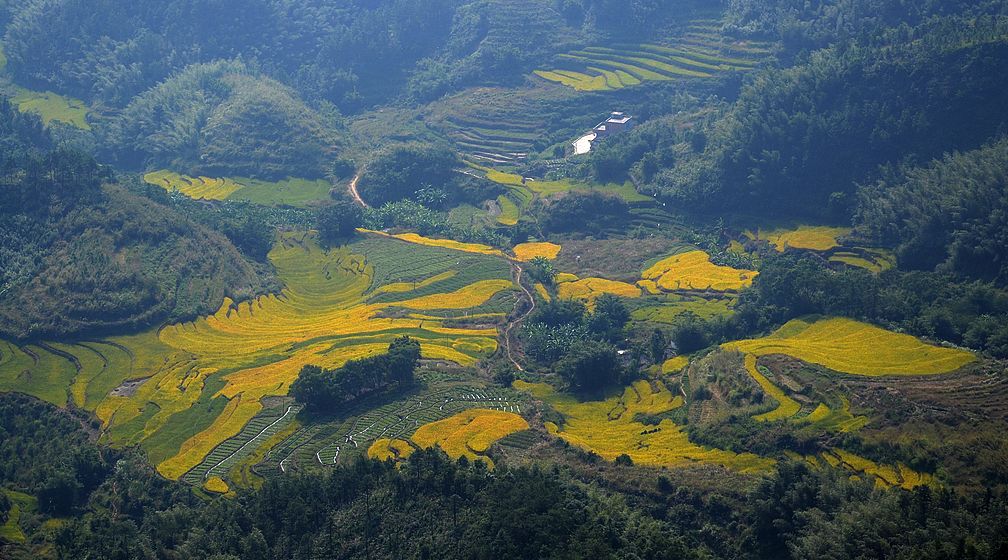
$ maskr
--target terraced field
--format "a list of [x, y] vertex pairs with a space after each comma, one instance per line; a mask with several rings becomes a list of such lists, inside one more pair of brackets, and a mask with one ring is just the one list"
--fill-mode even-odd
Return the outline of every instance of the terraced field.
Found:
[[772, 334], [764, 338], [726, 343], [723, 347], [756, 356], [783, 354], [842, 373], [870, 376], [895, 375], [923, 375], [947, 373], [958, 369], [976, 359], [972, 353], [963, 350], [929, 345], [912, 336], [891, 332], [874, 326], [844, 318], [832, 318], [812, 321], [797, 319], [789, 322]]
[[667, 292], [705, 290], [722, 292], [731, 291], [740, 291], [751, 284], [758, 272], [754, 271], [737, 269], [712, 263], [708, 254], [702, 251], [696, 250], [670, 256], [657, 262], [642, 273], [642, 280], [638, 283], [647, 293], [656, 294]]
[[493, 443], [508, 435], [529, 429], [529, 425], [525, 419], [512, 412], [476, 408], [467, 410], [445, 419], [423, 425], [412, 436], [412, 441], [423, 448], [441, 447], [451, 458], [466, 457], [471, 460], [483, 460], [493, 467], [493, 462], [485, 454]]
[[516, 245], [512, 250], [517, 260], [522, 261], [530, 261], [537, 257], [542, 257], [551, 260], [556, 259], [562, 249], [560, 245], [548, 242], [529, 242]]
[[[829, 262], [845, 266], [864, 269], [876, 273], [896, 267], [896, 259], [892, 252], [887, 249], [846, 246], [840, 242], [840, 238], [850, 235], [853, 230], [843, 227], [801, 225], [796, 227], [775, 229], [765, 232], [758, 229], [745, 231], [742, 239], [754, 242], [766, 241], [779, 252], [794, 250], [812, 251], [822, 254]], [[746, 253], [740, 240], [732, 240], [730, 249], [737, 253]]]
[[622, 44], [603, 46], [593, 46], [560, 55], [557, 59], [555, 68], [538, 70], [533, 73], [542, 79], [561, 84], [582, 92], [618, 90], [648, 82], [661, 82], [688, 79], [704, 79], [728, 72], [753, 70], [772, 50], [772, 45], [763, 42], [734, 40], [719, 33], [720, 25], [716, 20], [696, 20], [680, 36], [673, 39], [666, 45], [650, 44]]
[[593, 310], [595, 300], [604, 294], [609, 294], [629, 298], [635, 298], [641, 296], [641, 291], [638, 287], [628, 283], [600, 278], [591, 277], [562, 282], [557, 285], [558, 296], [562, 299], [576, 299], [584, 302]]
[[332, 185], [326, 180], [312, 180], [293, 178], [272, 182], [246, 178], [226, 178], [192, 177], [166, 170], [161, 170], [145, 174], [144, 179], [147, 183], [163, 188], [170, 192], [179, 192], [191, 198], [199, 200], [242, 200], [265, 205], [281, 205], [304, 206], [327, 198]]
[[363, 402], [338, 420], [301, 428], [277, 445], [256, 469], [262, 475], [268, 477], [316, 466], [332, 465], [348, 458], [365, 453], [386, 458], [397, 449], [402, 453], [403, 442], [407, 442], [419, 428], [474, 409], [519, 415], [527, 406], [524, 396], [509, 389], [463, 385], [455, 385], [421, 392], [392, 402]]
[[[406, 334], [420, 341], [424, 358], [471, 364], [496, 350], [500, 309], [512, 289], [509, 266], [503, 258], [413, 244], [372, 236], [349, 247], [324, 252], [309, 234], [287, 232], [269, 255], [285, 285], [283, 292], [240, 303], [225, 300], [215, 315], [139, 335], [71, 345], [0, 346], [0, 390], [19, 390], [64, 406], [71, 397], [95, 412], [104, 425], [104, 439], [115, 445], [141, 445], [162, 474], [173, 479], [187, 474], [195, 480], [221, 474], [283, 423], [271, 425], [267, 416], [259, 416], [264, 398], [284, 395], [302, 367], [308, 363], [334, 369], [347, 361], [383, 351], [393, 338]], [[480, 316], [478, 327], [464, 328], [445, 327], [444, 320], [470, 313]]]
[[571, 444], [596, 453], [610, 461], [622, 454], [628, 454], [635, 464], [657, 467], [680, 467], [698, 463], [713, 463], [741, 472], [766, 472], [772, 469], [775, 461], [750, 454], [738, 454], [728, 451], [706, 448], [690, 442], [686, 433], [669, 419], [663, 419], [658, 425], [645, 425], [638, 420], [639, 415], [655, 416], [671, 412], [684, 404], [681, 395], [673, 395], [662, 382], [638, 381], [619, 394], [602, 401], [579, 402], [574, 397], [557, 393], [548, 385], [516, 381], [515, 387], [529, 392], [553, 406], [565, 418], [562, 427], [547, 422], [547, 429]]
[[91, 110], [89, 106], [83, 101], [51, 92], [39, 92], [18, 87], [15, 94], [11, 99], [11, 103], [24, 113], [33, 113], [38, 115], [46, 126], [55, 121], [84, 130], [92, 130], [87, 118]]

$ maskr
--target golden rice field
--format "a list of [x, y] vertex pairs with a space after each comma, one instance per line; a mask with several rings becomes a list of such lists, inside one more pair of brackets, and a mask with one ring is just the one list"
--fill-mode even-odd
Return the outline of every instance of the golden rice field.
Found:
[[265, 205], [276, 204], [301, 205], [326, 198], [331, 187], [327, 180], [313, 180], [293, 178], [272, 182], [246, 178], [227, 178], [193, 177], [166, 170], [158, 170], [143, 175], [145, 182], [162, 188], [169, 192], [178, 192], [196, 200], [244, 200]]
[[749, 374], [760, 386], [764, 392], [778, 403], [777, 409], [755, 416], [755, 420], [766, 421], [773, 421], [789, 418], [797, 414], [801, 410], [801, 405], [796, 401], [787, 396], [780, 388], [775, 385], [760, 372], [757, 366], [757, 359], [755, 355], [747, 354], [744, 359], [744, 363], [746, 370]]
[[548, 303], [552, 300], [552, 299], [547, 289], [544, 284], [540, 283], [536, 283], [534, 287], [537, 295], [542, 299]]
[[[407, 334], [420, 342], [423, 357], [470, 365], [496, 351], [498, 331], [495, 327], [468, 329], [445, 327], [443, 317], [410, 317], [409, 310], [476, 308], [496, 293], [513, 287], [510, 278], [484, 279], [454, 290], [453, 276], [439, 271], [418, 297], [382, 302], [369, 299], [377, 269], [367, 259], [344, 248], [324, 252], [310, 234], [284, 233], [269, 256], [285, 286], [282, 292], [239, 303], [225, 300], [214, 315], [133, 336], [117, 337], [98, 343], [55, 345], [51, 351], [41, 346], [20, 347], [0, 341], [0, 391], [22, 391], [64, 406], [70, 399], [95, 413], [104, 425], [104, 440], [116, 446], [141, 445], [162, 475], [176, 480], [199, 463], [217, 445], [238, 433], [262, 408], [262, 398], [285, 395], [302, 367], [311, 364], [334, 369], [349, 360], [383, 352], [394, 338]], [[398, 261], [402, 247], [393, 241], [369, 240], [369, 252], [387, 251], [383, 267]], [[70, 361], [52, 351], [70, 354], [81, 364], [79, 372]], [[436, 280], [447, 280], [452, 284], [441, 294]], [[116, 389], [129, 380], [145, 380], [122, 389]], [[407, 253], [414, 256], [430, 250], [419, 247]], [[394, 285], [386, 290], [402, 293], [404, 287]], [[389, 308], [407, 310], [389, 317]], [[510, 276], [506, 265], [498, 274]]]
[[161, 170], [148, 173], [144, 175], [145, 182], [162, 188], [170, 192], [178, 192], [196, 200], [226, 200], [235, 192], [244, 187], [231, 179], [203, 177], [190, 177], [166, 170]]
[[555, 281], [557, 284], [578, 281], [578, 276], [574, 274], [561, 272], [556, 274]]
[[737, 269], [712, 263], [708, 254], [704, 251], [697, 250], [670, 256], [659, 261], [643, 272], [639, 285], [650, 293], [659, 293], [663, 291], [700, 290], [727, 291], [739, 291], [751, 285], [753, 279], [759, 273], [755, 271]]
[[680, 467], [701, 463], [718, 464], [739, 472], [750, 473], [767, 472], [774, 468], [775, 461], [747, 453], [739, 454], [728, 451], [708, 448], [692, 443], [684, 430], [668, 419], [664, 419], [656, 426], [649, 426], [635, 420], [638, 414], [656, 415], [672, 411], [685, 403], [680, 395], [673, 395], [662, 382], [638, 381], [619, 394], [602, 401], [579, 402], [575, 397], [557, 393], [550, 385], [528, 383], [520, 380], [513, 383], [516, 389], [528, 392], [552, 405], [565, 418], [562, 427], [548, 422], [546, 427], [553, 433], [571, 444], [596, 453], [610, 461], [625, 453], [637, 464], [655, 467]]
[[633, 298], [640, 297], [642, 291], [638, 287], [628, 283], [610, 280], [602, 278], [591, 277], [582, 279], [558, 283], [557, 289], [558, 296], [562, 299], [576, 299], [586, 302], [589, 308], [593, 310], [595, 300], [603, 294], [609, 294], [624, 297]]
[[50, 125], [54, 121], [70, 125], [83, 130], [91, 131], [91, 126], [87, 119], [90, 109], [84, 101], [50, 92], [39, 92], [17, 87], [15, 95], [11, 99], [11, 103], [24, 113], [33, 113], [39, 116], [46, 126]]
[[382, 438], [373, 442], [369, 448], [367, 453], [368, 457], [382, 461], [389, 460], [399, 460], [407, 458], [414, 452], [414, 448], [409, 442], [399, 439]]
[[538, 257], [542, 257], [551, 260], [556, 259], [562, 249], [561, 245], [548, 242], [530, 242], [517, 245], [513, 248], [513, 252], [517, 260], [526, 262]]
[[472, 253], [496, 256], [504, 256], [503, 252], [487, 245], [475, 243], [466, 243], [448, 239], [436, 239], [425, 237], [415, 233], [391, 234], [379, 231], [370, 230], [359, 228], [357, 232], [392, 238], [407, 242], [425, 246], [438, 247]]
[[661, 372], [666, 375], [679, 372], [689, 365], [689, 359], [685, 356], [676, 356], [665, 361], [661, 367]]
[[208, 478], [204, 484], [204, 488], [208, 491], [215, 493], [222, 494], [228, 493], [230, 489], [226, 481], [225, 481], [220, 477], [215, 476]]
[[845, 433], [857, 430], [865, 426], [869, 420], [866, 416], [856, 416], [851, 413], [849, 400], [845, 397], [840, 397], [841, 405], [839, 409], [833, 408], [821, 402], [805, 419], [805, 421], [819, 428], [829, 431]]
[[810, 321], [798, 319], [791, 321], [767, 337], [726, 343], [723, 347], [756, 356], [783, 354], [808, 362], [817, 364], [838, 372], [865, 376], [898, 375], [921, 375], [947, 373], [960, 368], [976, 359], [972, 352], [927, 344], [912, 336], [888, 331], [874, 326], [843, 318], [830, 318]]
[[485, 409], [469, 409], [448, 418], [421, 426], [411, 438], [414, 443], [423, 448], [439, 447], [453, 458], [466, 457], [472, 460], [479, 459], [485, 461], [492, 467], [493, 463], [485, 454], [493, 443], [509, 434], [529, 429], [527, 421], [516, 413]]
[[815, 226], [803, 225], [793, 229], [780, 229], [769, 232], [759, 232], [758, 238], [767, 240], [775, 247], [778, 252], [783, 252], [789, 248], [809, 250], [823, 252], [833, 249], [839, 246], [838, 238], [851, 234], [851, 229], [843, 227]]

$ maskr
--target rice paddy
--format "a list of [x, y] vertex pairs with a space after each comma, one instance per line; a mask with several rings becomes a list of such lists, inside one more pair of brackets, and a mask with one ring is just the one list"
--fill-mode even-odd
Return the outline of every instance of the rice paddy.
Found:
[[610, 91], [636, 86], [642, 83], [692, 79], [707, 79], [727, 72], [749, 71], [757, 67], [761, 59], [770, 54], [772, 46], [767, 43], [748, 41], [735, 41], [719, 33], [720, 24], [712, 20], [697, 20], [668, 45], [644, 44], [620, 44], [608, 46], [593, 46], [560, 55], [556, 61], [558, 68], [536, 70], [534, 74], [544, 80], [557, 83], [584, 92]]
[[425, 237], [415, 233], [393, 234], [377, 231], [362, 229], [358, 229], [358, 232], [392, 238], [419, 245], [444, 248], [459, 251], [487, 255], [500, 256], [504, 256], [501, 251], [487, 245], [475, 243], [466, 243], [448, 239], [437, 239]]
[[401, 460], [409, 457], [414, 451], [413, 446], [407, 441], [396, 439], [382, 438], [375, 441], [370, 447], [367, 454], [370, 458], [383, 461], [388, 460]]
[[37, 92], [18, 87], [11, 103], [24, 113], [33, 113], [39, 116], [45, 125], [49, 126], [54, 121], [69, 125], [84, 130], [91, 130], [91, 126], [87, 119], [90, 109], [83, 101], [51, 92]]
[[527, 391], [548, 403], [565, 418], [563, 426], [547, 423], [547, 429], [569, 443], [593, 452], [610, 461], [623, 454], [628, 454], [635, 464], [656, 467], [681, 467], [701, 463], [714, 463], [742, 473], [761, 473], [771, 471], [776, 461], [747, 453], [737, 454], [729, 451], [707, 448], [690, 442], [686, 432], [666, 417], [656, 425], [646, 425], [637, 420], [641, 415], [656, 416], [670, 412], [684, 405], [681, 395], [674, 395], [662, 382], [637, 381], [619, 394], [602, 401], [580, 402], [572, 396], [559, 394], [547, 385], [515, 381], [515, 388]]
[[909, 335], [891, 332], [874, 326], [843, 318], [831, 318], [810, 321], [798, 319], [791, 321], [767, 337], [728, 343], [723, 347], [756, 356], [783, 354], [842, 373], [869, 376], [896, 375], [923, 375], [947, 373], [958, 369], [975, 360], [975, 356], [968, 351], [931, 345]]
[[556, 259], [562, 249], [560, 245], [547, 242], [531, 242], [517, 245], [513, 248], [513, 252], [517, 260], [522, 261], [530, 261], [537, 257], [542, 257], [551, 260]]
[[273, 182], [244, 178], [226, 178], [192, 177], [167, 170], [160, 170], [145, 174], [144, 179], [147, 183], [160, 187], [170, 192], [178, 192], [197, 200], [242, 200], [265, 205], [283, 205], [302, 206], [327, 198], [332, 185], [326, 180], [314, 180], [291, 178]]
[[746, 355], [744, 359], [745, 368], [750, 375], [760, 386], [766, 395], [774, 399], [778, 404], [777, 408], [766, 413], [755, 416], [755, 420], [766, 421], [773, 421], [780, 420], [792, 417], [800, 411], [801, 405], [796, 401], [787, 396], [782, 390], [771, 382], [759, 369], [756, 356], [752, 355]]
[[755, 271], [737, 269], [712, 263], [708, 254], [703, 251], [696, 250], [670, 256], [659, 261], [643, 272], [641, 286], [650, 293], [681, 291], [739, 291], [751, 285], [753, 279], [759, 273]]
[[590, 309], [594, 308], [595, 300], [604, 294], [609, 294], [621, 297], [634, 298], [640, 297], [641, 291], [639, 287], [623, 282], [593, 277], [559, 283], [557, 287], [558, 296], [562, 299], [576, 299], [585, 302]]
[[[497, 327], [451, 328], [430, 311], [482, 309], [511, 288], [510, 269], [504, 259], [371, 237], [349, 248], [323, 251], [310, 234], [285, 233], [269, 255], [286, 287], [281, 293], [243, 302], [224, 301], [217, 314], [132, 337], [119, 337], [98, 343], [50, 346], [0, 345], [0, 390], [22, 391], [64, 406], [71, 399], [94, 411], [103, 423], [105, 441], [114, 445], [141, 445], [162, 475], [175, 479], [187, 474], [194, 482], [221, 475], [284, 425], [261, 415], [264, 398], [284, 395], [304, 364], [335, 368], [349, 360], [383, 352], [394, 338], [407, 334], [420, 342], [423, 357], [471, 365], [497, 350]], [[395, 309], [424, 310], [424, 319], [388, 312]], [[467, 258], [476, 266], [455, 269]], [[409, 280], [417, 280], [417, 286], [405, 286]], [[82, 367], [76, 369], [71, 354]]]
[[803, 225], [793, 229], [780, 229], [765, 233], [760, 232], [758, 238], [768, 240], [778, 252], [783, 252], [790, 248], [801, 249], [823, 252], [836, 248], [840, 245], [838, 238], [851, 234], [851, 229], [842, 227], [814, 226]]
[[661, 372], [666, 375], [676, 373], [678, 373], [687, 367], [689, 363], [689, 359], [685, 356], [677, 356], [664, 361], [661, 367]]
[[453, 458], [466, 457], [472, 460], [480, 459], [492, 466], [492, 462], [485, 454], [491, 445], [498, 440], [510, 434], [528, 429], [529, 425], [525, 419], [514, 413], [495, 410], [479, 409], [470, 409], [445, 419], [422, 426], [412, 435], [412, 441], [423, 448], [439, 447]]

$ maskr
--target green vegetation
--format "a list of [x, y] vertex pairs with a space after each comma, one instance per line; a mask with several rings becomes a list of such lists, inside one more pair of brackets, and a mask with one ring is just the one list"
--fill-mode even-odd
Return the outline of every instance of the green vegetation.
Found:
[[620, 44], [613, 47], [593, 46], [560, 55], [557, 63], [564, 69], [552, 70], [537, 70], [534, 74], [546, 80], [560, 83], [580, 91], [598, 91], [615, 90], [650, 82], [658, 82], [690, 78], [710, 78], [722, 72], [753, 70], [759, 63], [761, 58], [770, 54], [773, 46], [761, 41], [737, 41], [709, 30], [717, 24], [709, 20], [698, 20], [683, 31], [670, 45], [640, 44]]
[[[328, 161], [336, 156], [338, 140], [333, 126], [301, 100], [287, 87], [255, 71], [240, 61], [220, 61], [190, 66], [132, 100], [116, 118], [102, 127], [99, 133], [119, 163], [132, 167], [151, 166], [180, 170], [190, 175], [252, 177], [275, 180], [291, 176], [318, 178], [328, 170]], [[263, 188], [252, 184], [252, 192], [261, 193]]]

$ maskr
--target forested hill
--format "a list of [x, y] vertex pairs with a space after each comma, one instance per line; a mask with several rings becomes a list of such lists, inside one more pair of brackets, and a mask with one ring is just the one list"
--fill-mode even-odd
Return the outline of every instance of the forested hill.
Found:
[[89, 154], [61, 149], [49, 149], [51, 141], [36, 117], [19, 113], [6, 100], [0, 99], [0, 143], [5, 146], [0, 198], [0, 335], [16, 338], [102, 332], [112, 329], [120, 331], [152, 326], [166, 319], [192, 317], [214, 311], [225, 295], [241, 299], [272, 287], [264, 267], [243, 256], [225, 236], [195, 223], [167, 207], [113, 185], [110, 170], [98, 165]]

